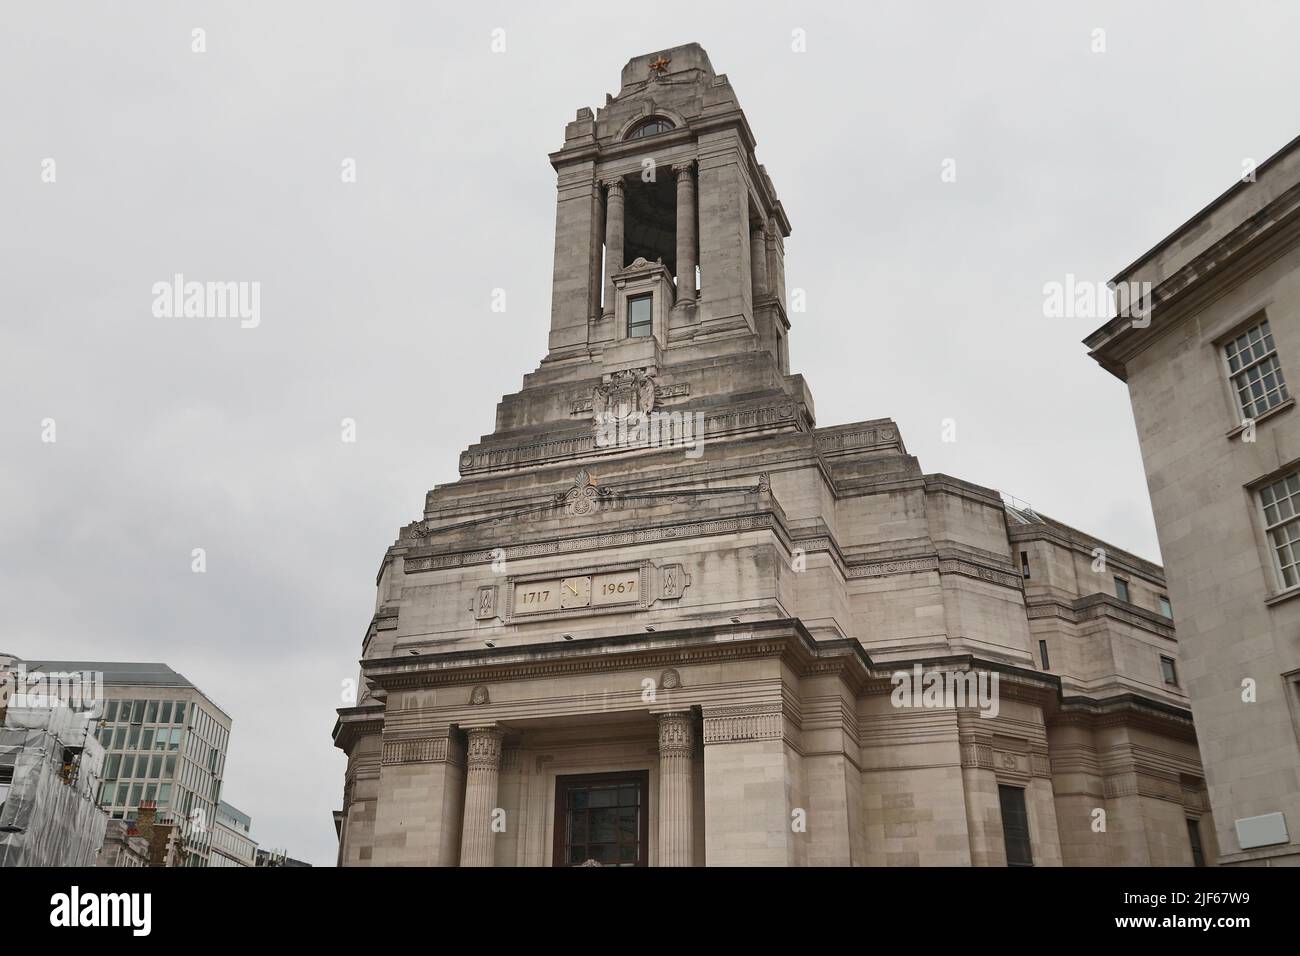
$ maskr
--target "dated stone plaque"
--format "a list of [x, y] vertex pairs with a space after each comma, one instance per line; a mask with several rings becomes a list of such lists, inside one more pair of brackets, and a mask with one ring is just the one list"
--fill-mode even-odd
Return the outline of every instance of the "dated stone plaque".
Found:
[[522, 615], [561, 609], [560, 596], [560, 581], [557, 579], [547, 580], [515, 584], [513, 606], [514, 615]]
[[627, 603], [637, 603], [640, 599], [639, 584], [640, 576], [638, 570], [630, 569], [626, 571], [592, 575], [591, 603], [593, 607]]

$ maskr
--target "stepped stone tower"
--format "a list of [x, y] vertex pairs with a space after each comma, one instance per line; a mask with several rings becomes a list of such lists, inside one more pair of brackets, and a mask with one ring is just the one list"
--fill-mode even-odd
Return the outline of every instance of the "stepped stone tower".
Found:
[[1184, 694], [1168, 674], [1178, 655], [1160, 568], [1023, 508], [1008, 508], [996, 491], [922, 471], [888, 418], [817, 428], [810, 389], [789, 367], [784, 243], [792, 230], [731, 84], [696, 43], [632, 58], [603, 109], [579, 109], [551, 160], [558, 179], [549, 354], [498, 407], [494, 431], [460, 455], [460, 481], [429, 491], [421, 519], [403, 528], [379, 567], [376, 612], [363, 641], [359, 701], [340, 711], [333, 739], [348, 755], [338, 853], [341, 865], [510, 865], [1187, 864], [1214, 857], [1198, 752]]

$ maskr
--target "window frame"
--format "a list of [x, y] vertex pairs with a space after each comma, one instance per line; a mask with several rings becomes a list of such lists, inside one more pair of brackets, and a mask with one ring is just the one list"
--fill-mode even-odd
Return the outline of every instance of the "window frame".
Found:
[[[1284, 405], [1292, 398], [1280, 360], [1279, 350], [1267, 313], [1259, 312], [1215, 343], [1236, 417], [1236, 425], [1243, 425], [1247, 420], [1257, 422]], [[1266, 399], [1271, 393], [1278, 397], [1264, 408], [1258, 408], [1254, 397], [1243, 403], [1242, 392], [1237, 379], [1246, 377], [1250, 371], [1263, 365], [1272, 358], [1272, 368], [1260, 375], [1259, 382], [1270, 372], [1276, 375], [1277, 385], [1274, 389], [1266, 391], [1260, 400]], [[1251, 350], [1252, 359], [1233, 371], [1232, 362], [1243, 353], [1239, 349], [1234, 356], [1228, 353], [1243, 338], [1248, 340], [1246, 348]], [[1263, 327], [1259, 342], [1262, 347], [1268, 339], [1268, 350], [1255, 357], [1254, 350], [1255, 343], [1249, 341], [1250, 334]]]
[[1115, 587], [1115, 595], [1118, 599], [1127, 603], [1132, 603], [1132, 592], [1129, 580], [1118, 576], [1114, 576], [1113, 580]]
[[[1032, 829], [1029, 818], [1028, 802], [1026, 796], [1026, 788], [998, 783], [1000, 821], [1002, 825], [1007, 862], [1007, 867], [1033, 867], [1032, 838]], [[1019, 849], [1019, 843], [1013, 844], [1012, 831], [1019, 832], [1020, 827], [1008, 827], [1007, 803], [1003, 796], [1012, 792], [1016, 793], [1019, 806], [1011, 809], [1023, 812], [1023, 829], [1024, 833], [1023, 846], [1025, 855], [1022, 859], [1017, 853], [1013, 862], [1013, 848]]]
[[[654, 332], [654, 293], [651, 291], [627, 296], [627, 314], [625, 334], [626, 339], [653, 338]], [[645, 331], [641, 333], [633, 333], [633, 304], [643, 301], [647, 302], [648, 310], [648, 319], [645, 323], [636, 322], [636, 328], [644, 327]]]
[[1161, 675], [1165, 686], [1178, 688], [1180, 685], [1177, 670], [1177, 664], [1176, 659], [1167, 655], [1160, 655], [1160, 661]]
[[567, 863], [569, 845], [566, 839], [568, 802], [567, 796], [570, 791], [586, 787], [633, 784], [640, 789], [638, 841], [638, 858], [633, 867], [649, 867], [650, 847], [649, 843], [650, 793], [648, 770], [632, 770], [603, 773], [557, 775], [555, 779], [553, 830], [552, 867], [565, 868], [582, 865]]
[[[1293, 527], [1300, 532], [1300, 490], [1287, 492], [1284, 496], [1279, 497], [1274, 489], [1293, 480], [1300, 486], [1300, 469], [1292, 468], [1274, 478], [1260, 482], [1251, 492], [1262, 531], [1264, 544], [1269, 556], [1269, 564], [1272, 569], [1274, 586], [1278, 593], [1300, 590], [1300, 557], [1296, 554], [1300, 549], [1300, 533], [1285, 542], [1292, 552], [1293, 563], [1283, 566], [1274, 534]], [[1280, 515], [1282, 500], [1292, 505], [1292, 515], [1269, 522], [1268, 508], [1277, 508]], [[1291, 570], [1295, 579], [1294, 583], [1288, 583], [1286, 570]], [[1273, 497], [1271, 503], [1265, 503], [1266, 492]]]
[[1189, 843], [1192, 852], [1193, 866], [1198, 867], [1206, 866], [1204, 844], [1199, 826], [1199, 819], [1192, 817], [1186, 817], [1187, 828]]
[[[644, 118], [633, 125], [623, 137], [623, 141], [631, 141], [650, 137], [671, 131], [678, 127], [671, 120], [659, 114], [655, 114]], [[651, 126], [659, 125], [659, 128], [647, 132]]]

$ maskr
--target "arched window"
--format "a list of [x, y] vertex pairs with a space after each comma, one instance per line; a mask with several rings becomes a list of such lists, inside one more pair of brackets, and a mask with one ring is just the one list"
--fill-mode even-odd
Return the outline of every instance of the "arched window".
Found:
[[641, 138], [665, 132], [674, 128], [672, 123], [661, 117], [652, 117], [643, 121], [632, 129], [625, 138], [629, 140]]

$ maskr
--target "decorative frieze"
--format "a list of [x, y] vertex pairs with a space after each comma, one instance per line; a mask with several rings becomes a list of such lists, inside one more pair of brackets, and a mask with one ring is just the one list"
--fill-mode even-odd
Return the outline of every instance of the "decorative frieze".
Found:
[[781, 703], [766, 705], [739, 705], [706, 709], [704, 713], [704, 745], [738, 742], [781, 739], [783, 735], [783, 719]]
[[386, 739], [383, 744], [382, 764], [387, 765], [438, 762], [445, 762], [451, 758], [452, 754], [450, 738], [446, 735], [390, 740]]
[[[688, 397], [690, 393], [690, 387], [688, 383], [680, 383], [672, 385], [655, 385], [655, 397], [657, 402], [661, 402], [675, 398]], [[593, 414], [593, 396], [588, 396], [583, 398], [575, 400], [570, 403], [570, 413], [574, 415]]]
[[770, 511], [753, 514], [703, 521], [659, 525], [636, 529], [537, 542], [494, 549], [480, 549], [472, 551], [409, 557], [404, 562], [404, 574], [489, 563], [502, 559], [515, 560], [571, 552], [633, 546], [667, 540], [730, 534], [755, 530], [773, 529], [776, 525], [776, 518]]

